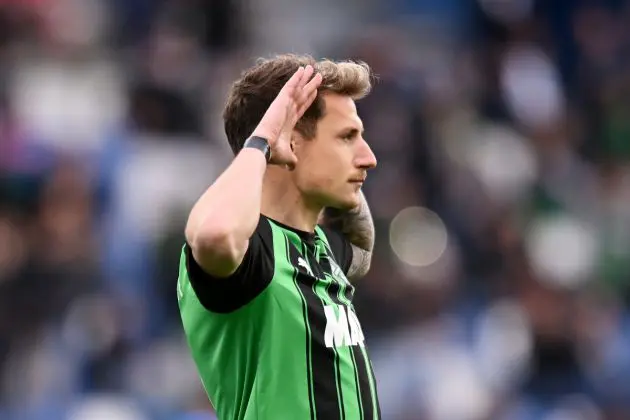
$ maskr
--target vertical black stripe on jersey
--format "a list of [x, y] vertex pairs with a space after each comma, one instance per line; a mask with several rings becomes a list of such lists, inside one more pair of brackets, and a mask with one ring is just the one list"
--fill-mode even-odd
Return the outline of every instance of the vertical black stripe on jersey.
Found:
[[[356, 395], [360, 413], [360, 420], [365, 419], [363, 407], [364, 402], [362, 397], [359, 382], [360, 384], [360, 375], [355, 356], [354, 347], [356, 346], [350, 346], [349, 350], [352, 360], [355, 379]], [[343, 287], [343, 293], [335, 293], [329, 294], [334, 302], [339, 305], [345, 305], [346, 303], [341, 301], [340, 295], [344, 296], [346, 302], [351, 303], [351, 292], [349, 292], [350, 287]], [[323, 269], [330, 277], [332, 279], [331, 284], [335, 284], [338, 291], [340, 290], [340, 287], [332, 275], [332, 268], [330, 264], [330, 254], [328, 254], [327, 258], [321, 259], [320, 263]], [[330, 249], [327, 247], [329, 253], [331, 253]], [[353, 309], [348, 308], [348, 312]]]
[[[330, 284], [328, 290], [329, 295], [336, 304], [341, 305], [347, 305], [347, 303], [341, 301], [340, 296], [341, 286], [337, 280], [333, 278], [332, 269], [330, 262], [330, 257], [328, 254], [326, 257], [320, 260], [320, 266], [327, 276], [332, 279]], [[344, 291], [343, 295], [347, 302], [351, 302], [351, 299], [348, 298], [346, 291]]]
[[358, 403], [360, 414], [360, 420], [362, 420], [365, 418], [363, 406], [364, 402], [361, 394], [360, 379], [359, 369], [358, 369], [354, 351], [351, 347], [350, 352], [354, 369], [355, 379], [356, 395]]
[[[355, 368], [356, 382], [358, 390], [357, 394], [361, 400], [359, 407], [361, 407], [363, 418], [367, 420], [374, 418], [374, 403], [373, 398], [376, 398], [376, 405], [378, 410], [376, 418], [381, 418], [380, 411], [378, 407], [378, 396], [372, 394], [372, 388], [370, 385], [370, 376], [374, 382], [374, 376], [370, 361], [366, 359], [360, 348], [356, 346], [350, 346], [353, 361]], [[352, 295], [351, 286], [347, 286], [343, 292], [344, 297], [348, 302], [352, 302]], [[330, 261], [326, 261], [321, 264], [327, 266], [330, 271]], [[335, 281], [337, 291], [341, 290], [339, 286]], [[328, 247], [329, 257], [330, 259], [332, 252]], [[336, 292], [335, 297], [339, 301], [339, 296]], [[373, 383], [376, 391], [376, 382]], [[353, 311], [349, 307], [347, 311]]]
[[[374, 414], [372, 394], [370, 384], [370, 369], [369, 364], [360, 348], [357, 346], [352, 346], [351, 349], [353, 358], [357, 367], [359, 389], [364, 418], [368, 420], [374, 419]], [[380, 414], [379, 416], [376, 418], [380, 418]]]
[[[351, 346], [352, 357], [358, 377], [357, 381], [357, 385], [360, 389], [361, 407], [366, 420], [374, 417], [374, 410], [373, 399], [377, 410], [376, 416], [377, 420], [381, 418], [380, 401], [379, 403], [376, 381], [370, 359], [365, 356], [363, 351], [357, 346]], [[351, 284], [343, 287], [344, 297], [348, 302], [352, 302], [354, 288]], [[329, 246], [325, 245], [329, 254], [329, 258], [335, 258]], [[374, 387], [374, 394], [372, 394], [372, 388], [370, 385], [370, 377]], [[330, 262], [326, 261], [330, 269]]]
[[376, 404], [377, 414], [377, 418], [381, 419], [381, 413], [380, 402], [378, 396], [377, 384], [373, 369], [373, 367], [370, 360], [368, 360], [369, 370], [372, 380], [372, 382], [374, 386], [374, 396]]
[[[342, 419], [346, 419], [345, 410], [345, 406], [343, 396], [343, 389], [341, 379], [340, 357], [337, 349], [333, 347], [335, 364], [336, 375], [337, 379], [336, 382], [339, 406], [340, 408], [340, 415]], [[303, 243], [303, 255], [307, 258], [309, 265], [313, 268], [314, 266], [314, 274], [316, 278], [322, 279], [326, 279], [326, 273], [322, 270], [323, 268], [317, 262], [318, 258], [315, 255], [316, 249], [312, 249], [305, 243]], [[330, 290], [333, 285], [336, 285], [336, 282], [332, 281], [326, 285], [325, 292], [331, 299], [333, 303], [338, 304], [341, 302], [336, 298], [337, 294], [331, 294]], [[316, 264], [312, 264], [313, 259], [315, 260]]]
[[[304, 327], [306, 339], [306, 371], [308, 394], [310, 413], [310, 419], [315, 420], [315, 414], [313, 405], [314, 401], [313, 388], [313, 383], [311, 375], [311, 371], [313, 370], [312, 359], [312, 338], [309, 332], [308, 317], [308, 307], [306, 299], [298, 283], [297, 278], [298, 270], [294, 268], [293, 281], [301, 298], [303, 311]], [[285, 244], [287, 261], [292, 261], [290, 255], [290, 249], [293, 248], [285, 234]]]
[[326, 324], [326, 318], [324, 310], [324, 303], [314, 291], [315, 279], [299, 271], [298, 259], [300, 255], [296, 247], [289, 240], [289, 258], [297, 273], [297, 280], [298, 286], [306, 300], [308, 308], [307, 317], [311, 331], [311, 348], [312, 382], [314, 397], [316, 418], [320, 420], [341, 420], [337, 390], [335, 379], [335, 353], [327, 348], [324, 340]]
[[[331, 249], [329, 245], [322, 241], [325, 248], [327, 252], [326, 260], [321, 263], [324, 267], [328, 267], [324, 269], [332, 275], [332, 268], [330, 264], [330, 260], [332, 259], [338, 267], [341, 267], [335, 259], [334, 254]], [[351, 285], [353, 284], [349, 284], [344, 286], [343, 295], [347, 302], [352, 302], [353, 296], [354, 286]]]

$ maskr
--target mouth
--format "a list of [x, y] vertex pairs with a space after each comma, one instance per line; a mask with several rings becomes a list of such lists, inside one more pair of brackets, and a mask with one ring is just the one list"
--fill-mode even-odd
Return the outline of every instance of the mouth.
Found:
[[365, 182], [366, 178], [367, 177], [360, 177], [356, 178], [352, 178], [348, 181], [351, 183], [363, 184]]
[[353, 184], [353, 189], [360, 189], [363, 187], [365, 179], [352, 179], [348, 181], [352, 186]]

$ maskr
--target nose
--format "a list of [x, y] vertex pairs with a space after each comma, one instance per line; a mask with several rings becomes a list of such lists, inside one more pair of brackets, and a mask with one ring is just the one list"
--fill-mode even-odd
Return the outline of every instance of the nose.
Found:
[[372, 150], [368, 144], [363, 138], [358, 143], [358, 149], [355, 162], [356, 166], [362, 169], [367, 170], [375, 168], [377, 165], [377, 161], [375, 156]]

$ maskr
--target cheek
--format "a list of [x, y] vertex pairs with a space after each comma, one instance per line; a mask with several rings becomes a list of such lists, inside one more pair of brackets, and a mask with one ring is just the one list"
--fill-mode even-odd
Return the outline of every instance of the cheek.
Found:
[[314, 166], [318, 168], [323, 176], [327, 176], [333, 179], [337, 179], [344, 176], [347, 171], [347, 167], [344, 156], [340, 153], [332, 153], [331, 152], [320, 155], [318, 161]]
[[312, 165], [311, 166], [305, 167], [301, 170], [298, 178], [301, 185], [304, 189], [311, 190], [327, 189], [333, 186], [337, 177], [335, 177], [333, 171], [331, 171], [327, 165]]
[[305, 189], [328, 189], [333, 188], [340, 183], [340, 180], [344, 178], [345, 174], [341, 162], [340, 156], [336, 156], [324, 153], [310, 156], [302, 162], [303, 165], [299, 168], [298, 181]]

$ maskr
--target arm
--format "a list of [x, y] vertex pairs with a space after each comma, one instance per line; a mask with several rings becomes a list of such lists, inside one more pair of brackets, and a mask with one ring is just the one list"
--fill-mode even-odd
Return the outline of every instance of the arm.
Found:
[[323, 216], [323, 224], [342, 233], [346, 240], [350, 242], [352, 250], [352, 258], [350, 266], [347, 273], [348, 278], [355, 280], [365, 276], [368, 272], [370, 267], [375, 238], [375, 231], [374, 224], [371, 213], [363, 192], [361, 192], [361, 202], [359, 206], [352, 210], [345, 212], [334, 209], [326, 209]]
[[260, 206], [262, 190], [262, 183], [267, 164], [265, 157], [259, 150], [245, 149], [240, 152], [231, 164], [213, 185], [209, 187], [193, 207], [188, 219], [185, 234], [195, 260], [204, 271], [217, 277], [227, 277], [235, 272], [247, 250], [249, 239], [257, 226], [260, 215]]
[[[259, 222], [263, 180], [267, 165], [266, 158], [261, 151], [253, 149], [242, 149], [229, 167], [203, 195], [194, 206], [189, 216], [185, 232], [187, 242], [191, 249], [194, 260], [207, 273], [217, 277], [228, 277], [235, 272], [243, 260], [249, 245], [249, 241]], [[283, 165], [294, 164], [296, 159], [290, 147], [290, 134], [297, 122], [316, 97], [318, 87], [321, 82], [321, 74], [311, 78], [314, 69], [308, 65], [306, 68], [299, 68], [283, 87], [266, 112], [253, 134], [267, 139], [272, 151], [272, 163]]]

